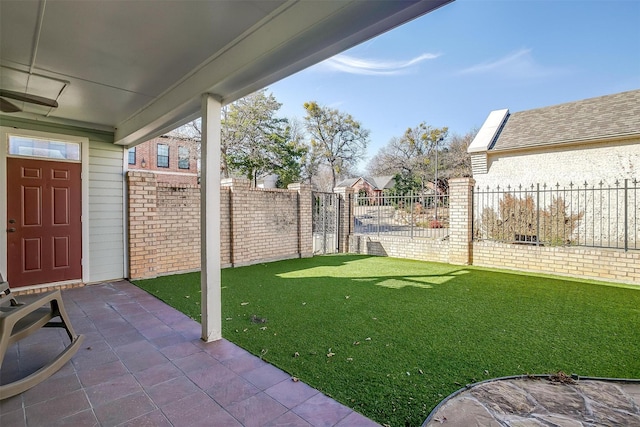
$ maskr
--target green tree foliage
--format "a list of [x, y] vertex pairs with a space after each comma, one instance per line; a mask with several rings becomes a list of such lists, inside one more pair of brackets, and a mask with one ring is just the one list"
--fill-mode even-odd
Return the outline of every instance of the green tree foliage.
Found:
[[447, 180], [451, 178], [466, 177], [472, 176], [471, 161], [470, 156], [467, 152], [468, 147], [475, 137], [478, 131], [476, 128], [461, 136], [456, 134], [449, 138], [442, 150], [442, 161], [439, 176]]
[[444, 148], [444, 141], [448, 134], [448, 127], [436, 128], [423, 122], [415, 127], [407, 129], [401, 138], [395, 137], [373, 157], [368, 166], [369, 173], [373, 175], [392, 175], [399, 174], [405, 179], [413, 180], [419, 183], [419, 190], [425, 190], [427, 182], [435, 179], [435, 159], [436, 145], [439, 151]]
[[265, 174], [275, 173], [279, 175], [279, 183], [283, 185], [299, 180], [301, 171], [300, 161], [306, 150], [297, 135], [292, 130], [287, 119], [275, 116], [281, 105], [274, 96], [264, 89], [249, 95], [223, 108], [222, 127], [222, 168], [223, 176], [227, 177], [231, 175], [243, 175], [250, 179], [255, 184], [258, 177]]
[[415, 176], [405, 173], [398, 173], [394, 175], [395, 186], [394, 184], [394, 195], [407, 195], [421, 191], [421, 183], [417, 180]]
[[305, 126], [310, 138], [310, 144], [311, 156], [315, 161], [324, 163], [330, 167], [332, 178], [332, 188], [336, 186], [337, 179], [346, 170], [354, 166], [358, 161], [364, 157], [366, 148], [369, 141], [369, 130], [363, 128], [361, 124], [350, 115], [328, 107], [324, 107], [312, 101], [304, 104], [306, 115], [304, 119]]

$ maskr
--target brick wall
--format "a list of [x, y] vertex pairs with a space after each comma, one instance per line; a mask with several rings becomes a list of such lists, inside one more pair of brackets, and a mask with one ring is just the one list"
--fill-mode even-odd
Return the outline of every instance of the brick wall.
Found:
[[349, 244], [350, 252], [353, 253], [411, 259], [425, 261], [449, 263], [449, 249], [450, 245], [448, 240], [438, 239], [411, 238], [406, 237], [351, 235], [349, 239]]
[[[222, 182], [220, 206], [221, 212], [221, 242], [220, 255], [223, 268], [297, 257], [307, 257], [312, 255], [311, 215], [311, 186], [296, 184], [287, 189], [251, 189], [248, 180], [229, 179]], [[200, 269], [200, 187], [196, 185], [174, 185], [156, 182], [157, 176], [149, 172], [130, 171], [128, 175], [129, 191], [129, 232], [130, 278], [146, 278]]]
[[[138, 145], [134, 147], [135, 153], [135, 164], [128, 164], [128, 169], [153, 172], [156, 174], [156, 181], [166, 183], [172, 185], [196, 185], [198, 182], [197, 160], [199, 155], [199, 144], [196, 140], [176, 138], [165, 136], [161, 136]], [[169, 167], [158, 167], [157, 162], [157, 148], [158, 144], [163, 144], [169, 146]], [[186, 169], [179, 168], [179, 147], [186, 147], [189, 151], [189, 167]]]
[[620, 250], [595, 248], [563, 247], [549, 247], [529, 245], [520, 245], [491, 242], [474, 242], [473, 249], [474, 265], [488, 267], [505, 268], [532, 272], [554, 274], [640, 285], [640, 252], [634, 251], [625, 252]]
[[394, 236], [360, 235], [350, 235], [349, 240], [349, 252], [457, 264], [472, 264], [478, 266], [509, 269], [631, 284], [640, 286], [640, 251], [628, 251], [609, 249], [578, 247], [551, 247], [501, 243], [484, 241], [472, 242], [472, 199], [473, 180], [468, 178], [450, 180], [450, 219], [449, 239], [429, 239]]

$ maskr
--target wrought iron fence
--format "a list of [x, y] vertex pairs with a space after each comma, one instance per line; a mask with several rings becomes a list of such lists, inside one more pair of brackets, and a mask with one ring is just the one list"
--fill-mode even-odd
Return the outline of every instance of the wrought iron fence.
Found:
[[498, 188], [494, 190], [475, 188], [473, 216], [475, 240], [489, 240], [525, 244], [556, 246], [580, 246], [640, 250], [640, 181], [626, 179], [608, 186], [601, 182], [592, 186], [586, 182], [580, 185], [572, 184], [566, 187], [541, 185]]
[[441, 238], [448, 235], [449, 219], [449, 196], [445, 194], [441, 195], [420, 195], [416, 194], [402, 195], [396, 195], [392, 193], [384, 193], [374, 196], [364, 196], [357, 194], [353, 195], [354, 217], [353, 232], [359, 234], [371, 234], [393, 236], [404, 236], [414, 238]]

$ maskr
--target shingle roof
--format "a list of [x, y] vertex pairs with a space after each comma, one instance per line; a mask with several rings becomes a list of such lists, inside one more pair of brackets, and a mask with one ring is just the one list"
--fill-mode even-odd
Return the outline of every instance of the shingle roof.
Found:
[[394, 176], [371, 177], [365, 176], [359, 176], [361, 177], [348, 178], [341, 181], [335, 187], [351, 187], [356, 184], [358, 180], [362, 179], [367, 182], [375, 189], [381, 190], [391, 188], [395, 185]]
[[640, 90], [626, 92], [531, 110], [513, 113], [508, 118], [490, 151], [496, 151], [595, 140], [633, 135], [640, 135]]

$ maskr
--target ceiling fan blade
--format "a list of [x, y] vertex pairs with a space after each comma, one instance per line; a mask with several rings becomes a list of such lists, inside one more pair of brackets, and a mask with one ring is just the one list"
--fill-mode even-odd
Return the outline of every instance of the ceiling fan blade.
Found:
[[22, 111], [19, 107], [12, 103], [4, 99], [0, 98], [0, 111], [6, 113], [13, 113]]
[[59, 104], [55, 100], [35, 95], [27, 94], [20, 93], [3, 89], [0, 89], [0, 96], [9, 98], [24, 102], [45, 106], [53, 108], [57, 108]]

